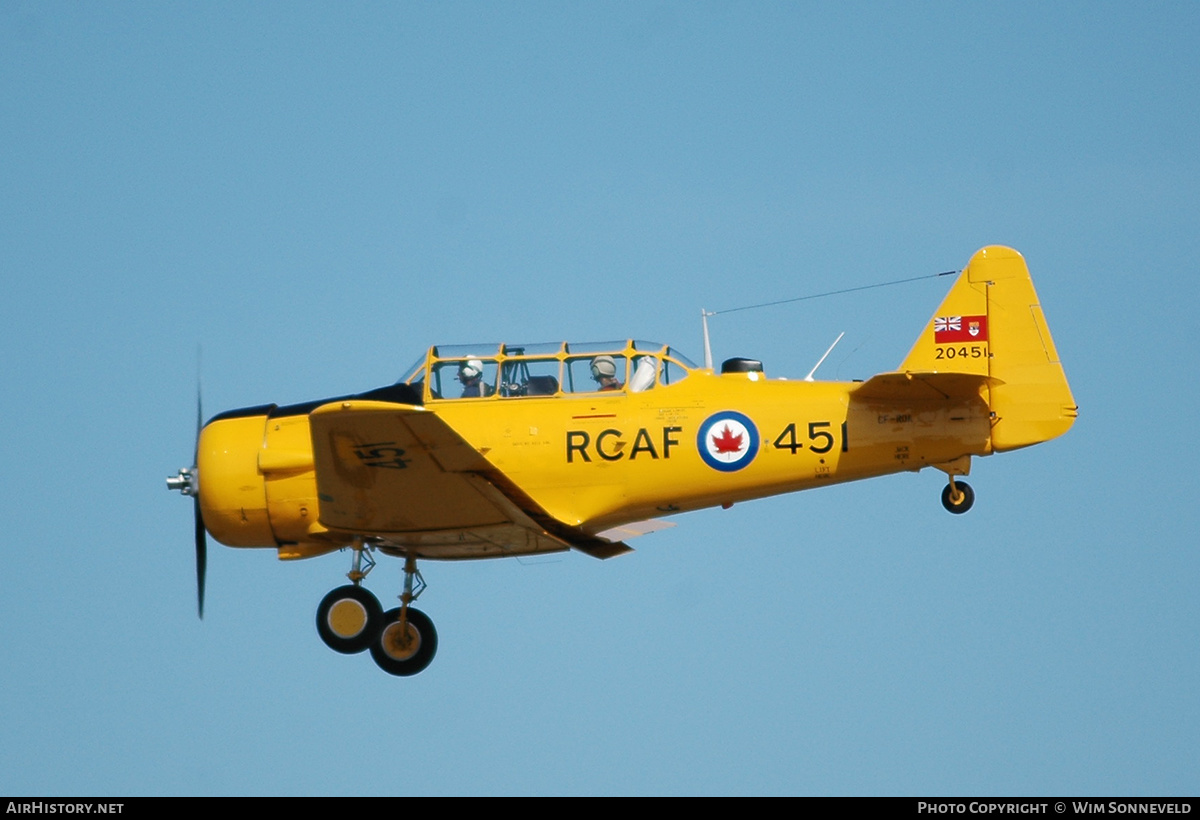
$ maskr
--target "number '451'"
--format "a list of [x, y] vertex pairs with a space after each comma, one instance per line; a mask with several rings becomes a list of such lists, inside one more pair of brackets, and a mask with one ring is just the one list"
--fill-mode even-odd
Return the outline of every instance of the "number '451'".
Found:
[[[829, 429], [833, 424], [828, 421], [815, 421], [808, 423], [807, 439], [809, 448], [813, 453], [822, 454], [830, 452], [836, 444], [835, 437]], [[777, 449], [788, 449], [793, 455], [799, 450], [804, 448], [805, 444], [799, 440], [795, 422], [790, 424], [774, 439], [773, 446]], [[848, 452], [847, 423], [843, 422], [840, 426], [841, 452]]]

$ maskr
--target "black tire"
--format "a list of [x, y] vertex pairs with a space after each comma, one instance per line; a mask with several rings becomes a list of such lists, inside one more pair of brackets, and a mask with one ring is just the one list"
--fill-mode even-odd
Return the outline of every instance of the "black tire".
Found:
[[398, 639], [401, 635], [399, 628], [400, 608], [391, 609], [383, 615], [383, 625], [370, 645], [371, 655], [378, 666], [390, 674], [400, 676], [411, 676], [423, 671], [432, 661], [437, 649], [437, 635], [431, 619], [422, 612], [410, 607], [407, 612], [408, 631], [415, 643], [406, 647], [399, 646]]
[[323, 598], [317, 609], [316, 618], [317, 630], [323, 642], [334, 651], [345, 654], [359, 653], [367, 649], [375, 639], [383, 623], [383, 611], [381, 605], [373, 594], [360, 586], [346, 585], [333, 590]]
[[961, 494], [961, 498], [956, 505], [951, 498], [951, 488], [949, 484], [944, 488], [941, 498], [942, 503], [946, 510], [954, 514], [961, 514], [967, 512], [972, 506], [974, 502], [975, 496], [973, 489], [966, 482], [956, 481], [954, 486]]

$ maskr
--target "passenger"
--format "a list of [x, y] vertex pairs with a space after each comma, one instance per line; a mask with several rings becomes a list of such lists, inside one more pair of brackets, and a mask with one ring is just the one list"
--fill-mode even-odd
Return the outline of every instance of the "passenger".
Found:
[[462, 398], [475, 397], [485, 397], [491, 395], [492, 391], [491, 387], [482, 381], [483, 369], [484, 369], [482, 361], [478, 359], [472, 359], [461, 362], [458, 369], [457, 379], [463, 384]]
[[617, 378], [617, 366], [613, 356], [603, 355], [594, 358], [591, 363], [591, 370], [593, 378], [599, 385], [599, 391], [614, 391], [622, 389], [623, 385]]

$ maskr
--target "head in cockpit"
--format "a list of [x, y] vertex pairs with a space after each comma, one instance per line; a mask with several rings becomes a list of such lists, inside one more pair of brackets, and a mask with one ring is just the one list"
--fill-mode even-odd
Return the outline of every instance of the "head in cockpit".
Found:
[[480, 359], [469, 359], [459, 363], [457, 378], [463, 385], [462, 397], [480, 397], [488, 395], [488, 387], [482, 382], [483, 364]]
[[621, 389], [622, 385], [617, 377], [617, 368], [614, 358], [608, 355], [602, 355], [594, 358], [591, 363], [591, 371], [593, 379], [598, 383], [600, 391], [609, 391]]

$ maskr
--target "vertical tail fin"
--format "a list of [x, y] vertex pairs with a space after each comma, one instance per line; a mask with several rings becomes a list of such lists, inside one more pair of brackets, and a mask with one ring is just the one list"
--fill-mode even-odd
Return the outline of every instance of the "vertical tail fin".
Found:
[[1013, 249], [993, 245], [976, 252], [899, 368], [908, 372], [953, 372], [989, 376], [988, 400], [992, 417], [991, 445], [994, 451], [1009, 450], [1049, 440], [1066, 432], [1075, 420], [1077, 409], [1023, 257]]

